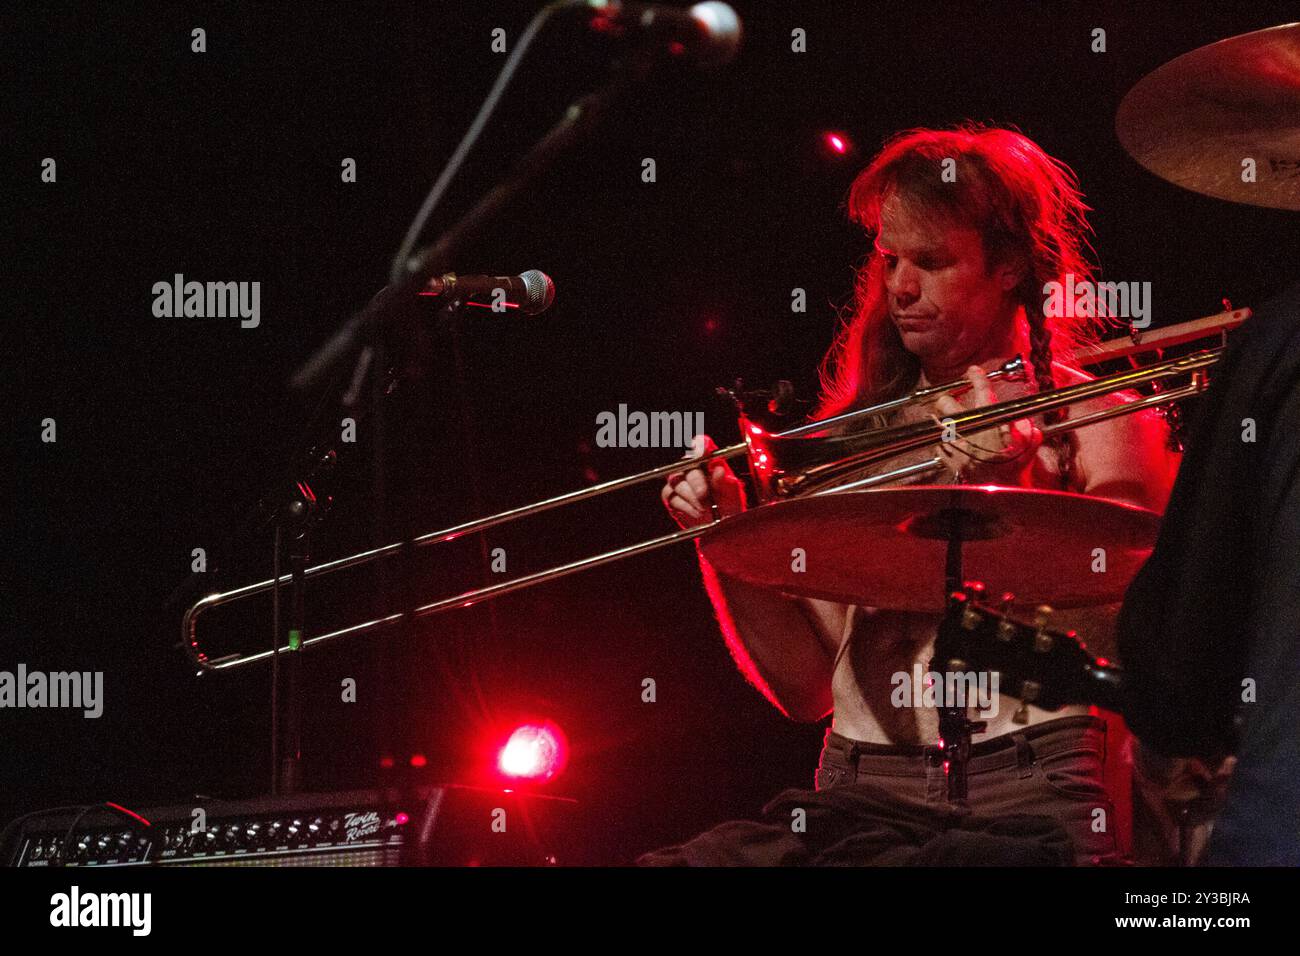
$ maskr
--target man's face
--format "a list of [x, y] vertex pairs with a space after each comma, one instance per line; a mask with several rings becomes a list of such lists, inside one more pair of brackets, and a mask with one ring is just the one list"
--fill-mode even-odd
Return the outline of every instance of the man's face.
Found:
[[983, 243], [977, 230], [910, 215], [893, 195], [883, 203], [876, 247], [882, 261], [890, 315], [902, 338], [905, 348], [920, 359], [924, 368], [942, 370], [963, 369], [988, 357], [994, 357], [1011, 333], [1018, 306], [1010, 294], [1018, 279], [1014, 268], [1000, 267], [986, 273]]

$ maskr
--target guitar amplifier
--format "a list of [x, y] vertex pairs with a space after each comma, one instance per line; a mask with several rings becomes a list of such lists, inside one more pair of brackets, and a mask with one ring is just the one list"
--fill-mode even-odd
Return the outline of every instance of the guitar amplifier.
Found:
[[[552, 796], [461, 786], [444, 786], [406, 793], [373, 791], [299, 795], [241, 801], [197, 801], [193, 804], [143, 810], [141, 814], [151, 825], [135, 824], [105, 807], [80, 816], [77, 811], [24, 818], [9, 846], [0, 846], [1, 858], [13, 867], [230, 866], [501, 866], [555, 865], [573, 860], [565, 855], [566, 823], [576, 802]], [[70, 839], [68, 828], [77, 822]]]

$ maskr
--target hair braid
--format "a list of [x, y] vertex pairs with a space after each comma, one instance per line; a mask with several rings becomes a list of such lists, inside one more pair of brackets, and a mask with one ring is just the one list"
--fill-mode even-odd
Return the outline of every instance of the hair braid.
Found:
[[[1051, 341], [1052, 335], [1041, 309], [1032, 298], [1025, 308], [1029, 334], [1030, 358], [1037, 392], [1045, 392], [1056, 388]], [[1073, 432], [1057, 432], [1045, 440], [1056, 453], [1062, 489], [1069, 487], [1072, 474], [1072, 461], [1075, 448]], [[1067, 416], [1066, 409], [1054, 409], [1043, 414], [1044, 423], [1051, 424], [1063, 421]]]

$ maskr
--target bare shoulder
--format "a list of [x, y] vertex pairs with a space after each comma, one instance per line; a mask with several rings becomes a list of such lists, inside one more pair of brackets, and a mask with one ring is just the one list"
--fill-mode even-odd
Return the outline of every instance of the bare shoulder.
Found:
[[[1078, 428], [1076, 462], [1081, 489], [1084, 493], [1107, 497], [1163, 512], [1181, 459], [1169, 446], [1169, 432], [1163, 416], [1153, 408], [1129, 413]], [[1102, 396], [1073, 406], [1069, 416], [1074, 418], [1132, 403], [1141, 397], [1132, 391]], [[1069, 366], [1057, 365], [1054, 370], [1059, 385], [1067, 385], [1091, 380], [1095, 377]]]

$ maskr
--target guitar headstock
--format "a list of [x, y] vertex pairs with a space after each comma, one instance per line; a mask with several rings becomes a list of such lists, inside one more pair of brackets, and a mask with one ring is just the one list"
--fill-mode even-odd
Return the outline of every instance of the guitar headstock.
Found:
[[1029, 621], [1008, 613], [1015, 597], [1004, 593], [997, 605], [986, 600], [983, 585], [977, 582], [970, 582], [952, 593], [935, 648], [935, 657], [939, 662], [955, 661], [962, 665], [953, 669], [998, 672], [1000, 688], [1006, 693], [1051, 711], [1070, 704], [1094, 703], [1117, 711], [1121, 705], [1122, 671], [1090, 653], [1074, 631], [1049, 627], [1051, 607], [1040, 606]]

